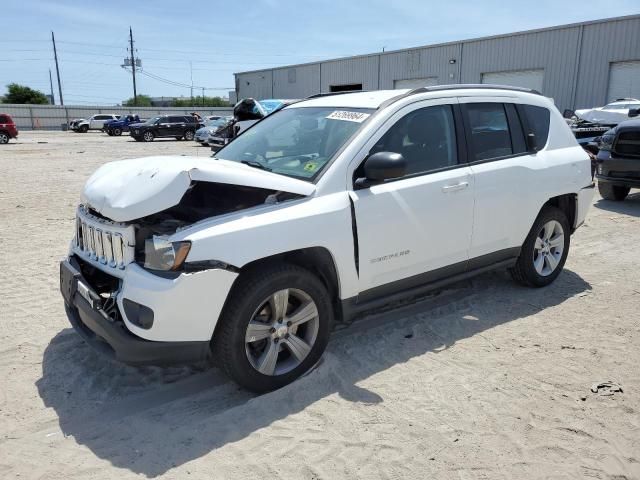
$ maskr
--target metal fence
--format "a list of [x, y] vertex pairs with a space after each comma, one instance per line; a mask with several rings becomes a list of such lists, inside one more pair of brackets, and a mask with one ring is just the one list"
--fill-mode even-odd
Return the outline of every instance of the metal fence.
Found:
[[188, 114], [196, 110], [201, 116], [212, 115], [232, 115], [232, 107], [116, 107], [94, 106], [72, 106], [40, 105], [0, 104], [0, 113], [10, 114], [20, 130], [59, 130], [64, 128], [72, 119], [79, 118], [87, 119], [96, 114], [137, 114], [142, 118], [148, 118], [160, 114]]

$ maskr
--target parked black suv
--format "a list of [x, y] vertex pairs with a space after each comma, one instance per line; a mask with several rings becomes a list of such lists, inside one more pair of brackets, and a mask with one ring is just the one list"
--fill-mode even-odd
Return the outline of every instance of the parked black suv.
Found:
[[178, 140], [184, 139], [189, 140], [193, 140], [196, 130], [200, 127], [198, 122], [192, 115], [166, 115], [152, 118], [143, 123], [130, 124], [129, 127], [130, 136], [139, 141], [151, 142], [156, 138], [165, 138], [172, 137]]
[[[640, 118], [622, 122], [607, 132], [600, 138], [597, 159], [597, 175], [599, 191], [602, 197], [609, 200], [621, 201], [625, 199], [631, 188], [640, 188]], [[640, 109], [630, 109], [629, 117], [637, 117], [640, 113]]]

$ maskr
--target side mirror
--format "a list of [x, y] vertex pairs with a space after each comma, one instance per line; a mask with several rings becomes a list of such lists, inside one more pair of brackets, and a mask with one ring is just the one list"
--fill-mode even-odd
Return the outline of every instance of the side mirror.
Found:
[[628, 117], [635, 117], [640, 116], [640, 108], [636, 108], [634, 109], [629, 109], [628, 113]]
[[360, 178], [356, 180], [355, 185], [359, 188], [365, 188], [390, 179], [399, 178], [405, 175], [407, 168], [407, 162], [401, 154], [392, 152], [378, 152], [369, 156], [364, 163], [364, 172], [365, 178]]
[[565, 109], [563, 112], [563, 117], [567, 119], [571, 119], [572, 117], [576, 116], [574, 111], [570, 109]]
[[532, 154], [537, 152], [538, 150], [535, 133], [531, 132], [526, 135], [526, 143], [527, 151]]

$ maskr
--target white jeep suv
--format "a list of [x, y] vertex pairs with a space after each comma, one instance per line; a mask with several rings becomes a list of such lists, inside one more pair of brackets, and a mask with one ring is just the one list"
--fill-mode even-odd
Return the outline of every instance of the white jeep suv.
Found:
[[534, 287], [548, 286], [560, 274], [568, 254], [571, 234], [583, 223], [594, 193], [589, 159], [550, 100], [530, 90], [482, 85], [463, 85], [316, 96], [293, 104], [263, 119], [217, 153], [217, 158], [155, 157], [107, 163], [88, 179], [77, 212], [76, 232], [67, 259], [61, 263], [60, 280], [68, 318], [82, 337], [99, 350], [128, 364], [164, 364], [196, 361], [213, 355], [230, 377], [249, 390], [268, 391], [291, 382], [317, 363], [327, 344], [332, 324], [399, 299], [491, 269], [508, 268], [518, 282]]

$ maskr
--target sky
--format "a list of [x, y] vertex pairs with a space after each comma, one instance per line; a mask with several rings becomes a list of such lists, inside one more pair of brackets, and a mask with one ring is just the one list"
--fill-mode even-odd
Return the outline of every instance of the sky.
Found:
[[53, 74], [55, 99], [59, 102], [50, 33], [55, 32], [64, 100], [67, 105], [115, 105], [133, 96], [131, 72], [120, 67], [128, 53], [129, 26], [133, 29], [136, 57], [142, 59], [142, 71], [137, 74], [137, 92], [153, 96], [189, 96], [193, 84], [195, 95], [201, 95], [203, 86], [207, 96], [227, 96], [234, 86], [233, 73], [318, 60], [453, 41], [571, 23], [640, 13], [639, 0], [580, 1], [536, 0], [502, 0], [434, 2], [426, 0], [348, 0], [270, 0], [196, 1], [136, 0], [83, 1], [3, 0], [0, 14], [0, 95], [5, 94], [7, 84], [15, 82], [49, 93], [49, 68]]

